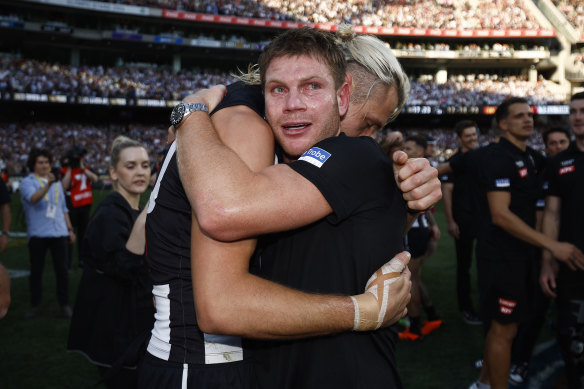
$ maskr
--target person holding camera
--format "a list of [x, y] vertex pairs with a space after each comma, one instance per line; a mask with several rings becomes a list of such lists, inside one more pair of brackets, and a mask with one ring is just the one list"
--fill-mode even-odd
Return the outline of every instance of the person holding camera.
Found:
[[[63, 187], [67, 192], [67, 204], [72, 225], [75, 228], [78, 239], [78, 255], [79, 267], [83, 266], [81, 258], [81, 247], [86, 228], [90, 218], [91, 208], [93, 202], [92, 185], [98, 181], [98, 177], [84, 162], [84, 157], [86, 154], [86, 150], [80, 147], [75, 147], [68, 151], [62, 162], [63, 167], [61, 171], [62, 177], [61, 182]], [[71, 268], [73, 261], [73, 246], [71, 243], [68, 250], [68, 268]]]
[[26, 218], [28, 244], [30, 260], [30, 279], [31, 309], [26, 313], [25, 318], [35, 317], [41, 301], [42, 291], [42, 277], [47, 249], [50, 250], [56, 275], [57, 298], [60, 305], [62, 316], [69, 318], [73, 314], [69, 304], [69, 278], [67, 266], [67, 244], [75, 242], [75, 237], [65, 202], [63, 188], [51, 170], [51, 153], [46, 149], [33, 148], [29, 155], [27, 165], [31, 173], [21, 181], [20, 186], [21, 202]]

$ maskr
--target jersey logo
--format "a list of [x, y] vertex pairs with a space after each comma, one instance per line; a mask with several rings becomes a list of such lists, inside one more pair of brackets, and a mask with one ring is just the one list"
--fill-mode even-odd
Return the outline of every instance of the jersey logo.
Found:
[[524, 178], [528, 176], [528, 172], [527, 168], [523, 168], [518, 171], [521, 178]]
[[499, 309], [502, 314], [509, 315], [511, 314], [516, 306], [517, 303], [514, 301], [508, 300], [501, 298], [499, 298]]
[[520, 160], [519, 161], [515, 161], [516, 166], [519, 168], [525, 167], [524, 166], [524, 162]]
[[567, 160], [561, 161], [561, 166], [566, 166], [570, 165], [574, 163], [574, 159], [572, 158], [573, 159], [569, 159]]
[[559, 169], [558, 173], [559, 175], [563, 175], [569, 173], [573, 173], [575, 170], [575, 165], [570, 165], [572, 166], [566, 166]]
[[510, 187], [510, 180], [506, 178], [502, 178], [504, 179], [497, 179], [495, 182], [495, 186], [498, 188], [505, 188]]
[[320, 148], [316, 147], [313, 147], [308, 150], [302, 154], [302, 155], [299, 159], [310, 163], [320, 168], [326, 161], [331, 155], [331, 154]]

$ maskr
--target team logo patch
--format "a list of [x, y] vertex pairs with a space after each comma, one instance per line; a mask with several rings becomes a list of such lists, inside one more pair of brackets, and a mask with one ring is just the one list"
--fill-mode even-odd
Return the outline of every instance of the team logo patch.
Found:
[[499, 188], [505, 188], [510, 187], [510, 180], [506, 178], [502, 178], [504, 179], [496, 179], [495, 184], [496, 187]]
[[573, 173], [575, 170], [575, 165], [570, 165], [572, 166], [566, 166], [559, 169], [558, 173], [559, 175], [563, 175], [569, 173]]
[[528, 172], [527, 168], [523, 168], [518, 171], [521, 178], [524, 178], [528, 176]]
[[327, 160], [331, 155], [331, 154], [324, 150], [317, 147], [313, 147], [308, 150], [302, 154], [302, 155], [299, 159], [310, 163], [320, 168]]
[[517, 303], [514, 301], [508, 300], [501, 298], [499, 298], [499, 309], [502, 314], [509, 315], [511, 314], [516, 306]]
[[525, 166], [523, 161], [519, 160], [520, 161], [515, 161], [516, 166], [519, 168], [521, 168]]
[[568, 159], [568, 160], [561, 161], [561, 166], [566, 166], [574, 164], [574, 160], [575, 161], [572, 157], [572, 159]]

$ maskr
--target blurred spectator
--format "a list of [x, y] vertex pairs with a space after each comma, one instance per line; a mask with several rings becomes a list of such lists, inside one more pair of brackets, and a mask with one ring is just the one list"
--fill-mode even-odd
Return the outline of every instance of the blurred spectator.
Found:
[[61, 314], [65, 317], [71, 317], [72, 312], [69, 303], [69, 278], [67, 266], [67, 242], [74, 242], [75, 236], [69, 219], [68, 212], [65, 202], [65, 196], [62, 186], [51, 171], [51, 160], [52, 156], [48, 150], [33, 148], [29, 155], [27, 163], [31, 173], [20, 182], [21, 200], [26, 219], [28, 243], [30, 260], [30, 295], [31, 309], [26, 313], [25, 318], [33, 318], [36, 314], [41, 302], [42, 290], [42, 277], [47, 249], [50, 250], [56, 275], [57, 291], [57, 298], [61, 308]]
[[83, 353], [89, 361], [97, 366], [103, 381], [108, 388], [132, 389], [137, 387], [137, 376], [136, 367], [143, 353], [142, 347], [152, 328], [154, 317], [154, 310], [151, 292], [152, 286], [144, 259], [146, 210], [139, 211], [140, 196], [148, 187], [150, 176], [150, 162], [145, 148], [137, 141], [122, 136], [115, 139], [112, 145], [110, 175], [114, 183], [114, 191], [100, 203], [88, 226], [82, 250], [82, 258], [84, 262], [83, 275], [80, 283], [69, 335], [68, 350]]
[[[66, 156], [62, 160], [62, 165], [61, 173], [63, 176], [61, 182], [66, 192], [67, 206], [69, 210], [69, 215], [73, 228], [75, 228], [78, 241], [78, 256], [79, 266], [82, 267], [81, 253], [84, 235], [90, 216], [91, 208], [93, 201], [92, 183], [94, 184], [98, 181], [98, 177], [84, 162], [84, 157], [87, 152], [84, 148], [78, 147], [74, 147], [67, 152]], [[73, 245], [70, 244], [68, 250], [68, 268], [72, 268], [73, 258]]]

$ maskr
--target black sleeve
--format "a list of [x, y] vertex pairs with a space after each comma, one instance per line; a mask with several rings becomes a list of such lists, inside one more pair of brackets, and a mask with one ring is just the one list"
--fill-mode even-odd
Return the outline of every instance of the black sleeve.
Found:
[[84, 239], [83, 259], [86, 264], [111, 277], [131, 281], [138, 279], [145, 268], [144, 256], [131, 253], [125, 247], [133, 225], [133, 221], [126, 212], [118, 207], [100, 207], [88, 225]]
[[329, 220], [334, 223], [344, 219], [353, 213], [356, 209], [369, 206], [374, 207], [378, 205], [379, 195], [375, 193], [387, 185], [392, 185], [397, 188], [393, 174], [391, 162], [376, 143], [369, 137], [350, 138], [343, 134], [322, 141], [308, 150], [296, 161], [290, 164], [291, 168], [313, 183], [320, 191], [333, 209], [334, 214], [329, 216]]
[[228, 85], [225, 96], [215, 109], [211, 112], [211, 116], [221, 109], [239, 105], [244, 105], [255, 111], [260, 117], [264, 117], [264, 112], [265, 108], [264, 97], [260, 85], [249, 85], [239, 81], [238, 82]]
[[458, 152], [452, 156], [448, 161], [453, 172], [452, 175], [460, 175], [465, 173], [465, 170], [468, 165], [467, 156], [468, 152], [463, 154], [459, 152]]
[[543, 185], [544, 192], [544, 196], [560, 196], [558, 185], [558, 172], [560, 168], [558, 161], [560, 159], [556, 156], [549, 160], [545, 170], [544, 181], [544, 187]]
[[516, 176], [515, 166], [513, 160], [508, 156], [506, 152], [497, 148], [491, 148], [487, 153], [486, 157], [483, 162], [484, 182], [486, 192], [497, 191], [511, 192], [511, 188]]
[[11, 200], [6, 185], [2, 179], [0, 179], [0, 205], [10, 203]]

